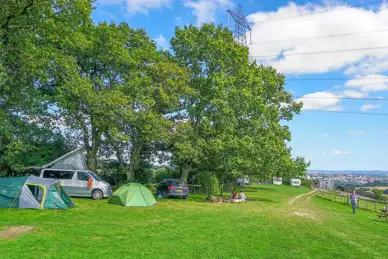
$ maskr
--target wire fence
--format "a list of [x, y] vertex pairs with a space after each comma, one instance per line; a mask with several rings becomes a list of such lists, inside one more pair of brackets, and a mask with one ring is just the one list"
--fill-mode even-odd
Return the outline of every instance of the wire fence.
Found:
[[[357, 208], [363, 209], [376, 212], [380, 212], [388, 206], [388, 203], [360, 198], [357, 201]], [[318, 191], [318, 197], [328, 200], [347, 205], [351, 206], [351, 202], [349, 196], [344, 194], [342, 195], [337, 194], [323, 191]]]

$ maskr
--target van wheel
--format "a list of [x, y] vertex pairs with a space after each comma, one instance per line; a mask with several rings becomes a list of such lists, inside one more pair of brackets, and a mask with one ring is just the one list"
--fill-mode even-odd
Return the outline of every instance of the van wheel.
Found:
[[99, 200], [103, 198], [103, 194], [101, 190], [94, 190], [92, 193], [92, 199], [95, 200]]

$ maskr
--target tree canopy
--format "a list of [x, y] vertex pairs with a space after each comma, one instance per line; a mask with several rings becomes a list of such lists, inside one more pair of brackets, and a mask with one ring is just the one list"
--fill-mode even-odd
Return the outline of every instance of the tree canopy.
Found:
[[27, 166], [43, 164], [75, 147], [83, 147], [86, 152], [87, 167], [94, 171], [108, 159], [116, 159], [119, 173], [126, 175], [127, 180], [140, 179], [144, 182], [150, 166], [157, 161], [169, 163], [185, 181], [204, 172], [210, 172], [222, 182], [243, 175], [249, 175], [264, 179], [276, 176], [296, 177], [303, 175], [309, 164], [302, 157], [292, 158], [290, 144], [291, 132], [283, 122], [292, 120], [301, 110], [302, 104], [295, 102], [292, 95], [285, 87], [285, 78], [273, 68], [249, 62], [248, 49], [237, 44], [232, 34], [226, 27], [209, 24], [198, 27], [191, 25], [176, 29], [172, 39], [170, 51], [160, 50], [143, 29], [134, 29], [125, 23], [93, 23], [91, 19], [92, 1], [86, 0], [66, 1], [6, 0], [0, 7], [0, 120], [0, 170], [7, 171], [18, 170]]

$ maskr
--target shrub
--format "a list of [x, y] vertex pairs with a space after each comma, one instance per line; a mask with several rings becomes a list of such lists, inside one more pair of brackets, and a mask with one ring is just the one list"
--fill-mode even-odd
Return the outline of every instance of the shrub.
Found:
[[383, 200], [383, 190], [375, 189], [374, 189], [371, 191], [375, 194], [375, 198], [378, 200]]
[[302, 179], [301, 185], [306, 187], [310, 187], [313, 183], [313, 180], [309, 179]]
[[203, 186], [203, 192], [209, 194], [219, 194], [220, 192], [220, 185], [219, 181], [215, 175], [211, 172], [201, 172], [195, 176], [195, 184], [199, 184]]

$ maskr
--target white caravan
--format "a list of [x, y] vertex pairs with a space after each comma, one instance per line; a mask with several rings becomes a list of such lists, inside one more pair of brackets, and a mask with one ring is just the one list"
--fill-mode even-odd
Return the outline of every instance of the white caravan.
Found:
[[273, 184], [276, 185], [282, 185], [282, 178], [278, 178], [274, 177], [273, 180]]
[[299, 179], [291, 179], [290, 184], [291, 186], [296, 187], [300, 187], [301, 185], [301, 180]]

